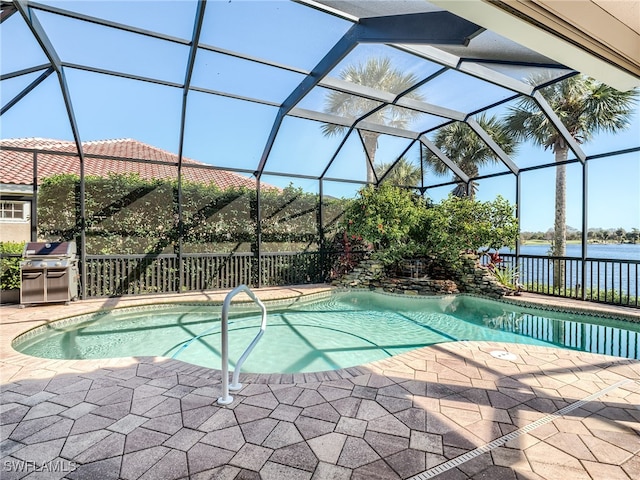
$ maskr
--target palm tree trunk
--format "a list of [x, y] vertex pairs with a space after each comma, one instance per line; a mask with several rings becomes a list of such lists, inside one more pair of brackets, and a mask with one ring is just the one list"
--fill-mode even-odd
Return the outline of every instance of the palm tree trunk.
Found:
[[365, 157], [366, 164], [367, 178], [367, 182], [372, 184], [376, 184], [376, 178], [374, 172], [373, 166], [375, 163], [375, 157], [377, 149], [378, 141], [379, 134], [375, 133], [367, 132], [362, 132], [363, 141], [365, 146], [366, 152], [367, 157], [368, 155], [368, 161]]
[[[566, 164], [558, 164], [556, 168], [555, 216], [553, 243], [551, 252], [553, 256], [566, 256]], [[564, 261], [554, 261], [553, 285], [554, 291], [558, 291], [564, 286], [565, 274]], [[555, 150], [555, 161], [558, 163], [563, 162], [567, 159], [568, 153], [568, 147], [564, 146], [557, 146]]]

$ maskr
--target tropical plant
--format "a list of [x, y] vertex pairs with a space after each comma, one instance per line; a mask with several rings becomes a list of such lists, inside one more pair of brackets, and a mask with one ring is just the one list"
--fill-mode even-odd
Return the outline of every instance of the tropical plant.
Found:
[[[363, 117], [369, 122], [397, 128], [406, 128], [409, 123], [422, 113], [416, 111], [391, 105], [380, 108], [382, 102], [335, 90], [331, 90], [325, 98], [325, 112], [354, 121]], [[383, 92], [401, 94], [417, 83], [417, 77], [412, 74], [408, 74], [394, 67], [390, 59], [386, 57], [369, 59], [365, 62], [345, 67], [339, 74], [340, 79]], [[360, 129], [360, 134], [365, 147], [368, 159], [366, 165], [368, 183], [376, 183], [376, 178], [373, 167], [380, 133]], [[341, 125], [327, 123], [322, 126], [323, 135], [330, 136], [343, 134], [347, 128]], [[423, 100], [422, 95], [416, 91], [410, 91], [405, 97], [417, 100]]]
[[[480, 167], [497, 162], [494, 152], [488, 146], [465, 122], [454, 122], [439, 129], [434, 138], [434, 144], [464, 172], [472, 179], [478, 176]], [[509, 128], [495, 116], [488, 117], [482, 113], [477, 119], [478, 123], [500, 147], [507, 154], [512, 154], [516, 147], [516, 138]], [[435, 156], [428, 154], [425, 159], [432, 167], [435, 174], [440, 175], [450, 174], [451, 170]], [[454, 175], [454, 181], [458, 181], [452, 193], [458, 197], [467, 196], [467, 185]], [[477, 191], [477, 182], [471, 181], [470, 197], [474, 198]]]
[[500, 284], [512, 290], [517, 290], [517, 285], [518, 273], [517, 268], [509, 265], [506, 265], [495, 268], [493, 271], [494, 275]]
[[384, 177], [383, 182], [392, 184], [398, 186], [410, 186], [412, 187], [421, 186], [422, 174], [420, 166], [413, 164], [406, 159], [406, 157], [402, 157], [394, 164], [390, 164], [384, 163], [379, 165], [378, 170], [380, 172], [387, 172], [387, 170], [391, 169]]
[[[628, 127], [638, 98], [638, 90], [622, 92], [588, 77], [579, 74], [541, 89], [541, 93], [577, 143], [589, 142], [597, 132], [607, 132], [614, 133]], [[569, 146], [566, 140], [557, 130], [532, 97], [522, 97], [506, 116], [506, 124], [521, 140], [528, 140], [554, 152], [556, 164], [555, 217], [551, 253], [555, 256], [566, 256], [566, 166], [564, 162], [568, 159]], [[563, 284], [564, 273], [562, 268], [554, 268], [554, 284], [556, 288]], [[535, 77], [529, 82], [538, 86], [544, 79]]]
[[332, 240], [327, 246], [329, 251], [337, 254], [336, 256], [330, 255], [328, 256], [330, 264], [328, 267], [330, 279], [337, 278], [353, 270], [366, 256], [370, 251], [369, 245], [364, 242], [362, 237], [358, 235], [348, 235], [345, 229], [339, 234], [335, 234]]

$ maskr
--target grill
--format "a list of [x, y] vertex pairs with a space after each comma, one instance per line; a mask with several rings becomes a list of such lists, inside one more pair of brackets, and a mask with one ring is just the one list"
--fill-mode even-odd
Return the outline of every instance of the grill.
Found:
[[20, 264], [21, 276], [20, 303], [22, 307], [27, 304], [63, 302], [67, 304], [72, 300], [76, 300], [78, 296], [78, 270], [76, 254], [76, 244], [72, 242], [31, 242], [26, 244], [23, 254], [23, 260]]

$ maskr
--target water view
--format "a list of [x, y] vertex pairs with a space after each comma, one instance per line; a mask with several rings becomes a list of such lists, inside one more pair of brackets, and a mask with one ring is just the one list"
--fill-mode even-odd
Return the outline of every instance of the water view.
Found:
[[[591, 298], [600, 298], [606, 290], [611, 297], [603, 300], [632, 305], [637, 304], [638, 293], [640, 280], [640, 244], [589, 244], [587, 248], [586, 279], [584, 287]], [[553, 279], [554, 262], [548, 259], [550, 244], [532, 244], [521, 246], [521, 258], [518, 269], [521, 282], [528, 286], [537, 285], [536, 291], [540, 291], [539, 287], [545, 285], [552, 285]], [[581, 244], [567, 244], [566, 257], [574, 258], [565, 262], [565, 288], [570, 291], [579, 292], [583, 287], [581, 252]], [[618, 301], [614, 296], [619, 293], [629, 296], [628, 303], [625, 298]], [[515, 254], [515, 250], [503, 249], [501, 253]], [[506, 258], [506, 262], [514, 262], [513, 257]], [[542, 257], [540, 258], [528, 258], [527, 256]]]
[[[640, 244], [588, 244], [587, 251], [587, 257], [594, 258], [632, 260], [636, 260], [640, 261]], [[545, 256], [549, 254], [550, 248], [550, 244], [529, 244], [527, 245], [521, 245], [520, 253], [523, 255], [532, 255]], [[581, 244], [572, 244], [567, 245], [566, 252], [566, 256], [581, 258]], [[515, 250], [504, 249], [500, 252], [507, 253], [515, 253]]]

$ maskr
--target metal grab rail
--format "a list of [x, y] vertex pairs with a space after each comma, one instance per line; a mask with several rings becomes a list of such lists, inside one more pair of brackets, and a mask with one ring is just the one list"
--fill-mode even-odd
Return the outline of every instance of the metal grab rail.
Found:
[[[266, 329], [266, 321], [267, 313], [264, 305], [247, 286], [243, 284], [233, 289], [225, 298], [222, 309], [221, 327], [222, 381], [222, 396], [218, 398], [217, 404], [228, 405], [233, 401], [233, 397], [229, 395], [229, 390], [239, 390], [243, 385], [238, 381], [241, 367], [244, 362], [264, 333]], [[243, 291], [262, 309], [262, 317], [260, 330], [256, 336], [246, 349], [237, 362], [233, 375], [232, 383], [229, 385], [228, 350], [228, 311], [232, 297]]]

